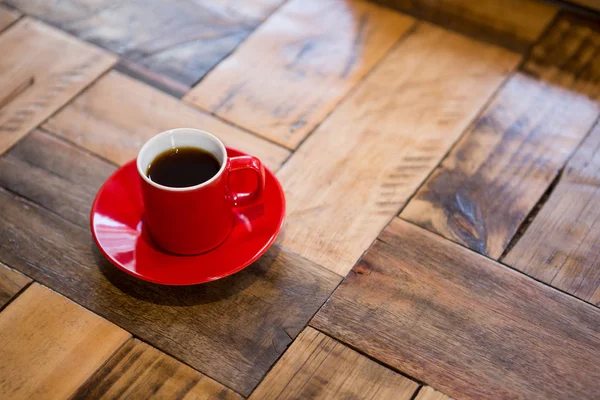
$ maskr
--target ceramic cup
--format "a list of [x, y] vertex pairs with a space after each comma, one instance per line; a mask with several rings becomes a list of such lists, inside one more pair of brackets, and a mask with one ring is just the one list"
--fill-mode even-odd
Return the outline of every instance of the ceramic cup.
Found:
[[[155, 136], [143, 145], [137, 157], [137, 169], [140, 176], [144, 209], [145, 222], [151, 237], [160, 248], [172, 253], [186, 255], [203, 253], [216, 247], [225, 240], [232, 228], [234, 215], [234, 208], [249, 205], [259, 200], [264, 186], [265, 174], [263, 165], [257, 158], [252, 156], [228, 157], [225, 147], [217, 137], [205, 131], [187, 128], [167, 130]], [[150, 180], [146, 173], [150, 164], [157, 156], [166, 151], [177, 147], [197, 147], [213, 154], [222, 166], [217, 174], [209, 180], [201, 184], [189, 187], [179, 188], [164, 186]], [[250, 170], [255, 172], [258, 178], [256, 187], [252, 192], [240, 193], [232, 192], [229, 187], [229, 176], [239, 170]]]

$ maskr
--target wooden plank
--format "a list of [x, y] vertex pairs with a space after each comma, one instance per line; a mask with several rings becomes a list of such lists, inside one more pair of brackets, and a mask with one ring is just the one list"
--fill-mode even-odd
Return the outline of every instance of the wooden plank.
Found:
[[600, 73], [600, 56], [598, 52], [600, 37], [600, 22], [596, 19], [586, 18], [567, 13], [561, 13], [561, 15], [548, 31], [533, 48], [523, 67], [524, 72], [549, 82], [553, 85], [557, 85], [587, 96], [596, 101], [600, 100], [598, 77]]
[[543, 1], [531, 0], [481, 0], [477, 1], [469, 0], [371, 0], [377, 3], [384, 5], [464, 34], [519, 52], [524, 52], [540, 35], [556, 14], [558, 7]]
[[338, 276], [284, 249], [273, 247], [252, 266], [228, 278], [199, 286], [183, 287], [168, 287], [143, 282], [121, 272], [109, 264], [92, 243], [89, 228], [76, 226], [37, 206], [0, 189], [0, 260], [79, 303], [131, 332], [138, 337], [243, 395], [248, 395], [271, 366], [324, 302], [340, 281]]
[[264, 24], [230, 57], [221, 63], [197, 86], [186, 96], [186, 100], [222, 117], [285, 146], [293, 150], [335, 107], [341, 100], [384, 55], [398, 39], [414, 23], [413, 19], [360, 0], [341, 2], [337, 0], [292, 0], [284, 5]]
[[299, 336], [253, 393], [249, 400], [259, 399], [263, 400], [278, 399], [370, 399], [377, 400], [382, 399], [409, 400], [418, 387], [418, 384], [389, 369], [382, 366], [331, 338], [311, 328], [307, 327]]
[[190, 398], [200, 400], [220, 399], [225, 400], [242, 399], [239, 395], [186, 365], [150, 346], [136, 339], [131, 339], [100, 369], [82, 386], [77, 391], [71, 399], [110, 399], [123, 398], [156, 399], [179, 399]]
[[5, 399], [28, 398], [47, 398], [51, 394], [51, 398], [67, 398], [130, 337], [129, 333], [46, 288], [34, 283], [0, 314], [0, 377], [0, 397]]
[[61, 107], [101, 74], [113, 65], [116, 60], [113, 56], [91, 45], [79, 41], [59, 31], [25, 17], [0, 36], [0, 51], [2, 55], [0, 81], [3, 92], [0, 96], [0, 154], [10, 147], [28, 132]]
[[393, 216], [397, 214], [402, 206], [435, 166], [519, 60], [516, 54], [422, 23], [393, 50], [365, 80], [303, 144], [278, 173], [286, 192], [287, 214], [282, 243], [287, 248], [341, 275], [345, 275]]
[[18, 20], [21, 14], [0, 4], [0, 33], [7, 28], [17, 20]]
[[500, 398], [539, 399], [559, 398], [597, 399], [600, 387], [600, 309], [566, 295], [428, 231], [397, 218], [393, 221], [311, 322], [313, 326], [381, 361], [433, 386], [452, 397], [464, 399], [496, 399]]
[[451, 398], [447, 396], [442, 393], [437, 391], [431, 387], [427, 386], [422, 388], [421, 389], [415, 399], [416, 400], [452, 400]]
[[600, 252], [600, 211], [597, 206], [600, 200], [600, 125], [596, 125], [594, 130], [571, 159], [551, 195], [524, 234], [502, 261], [525, 273], [593, 304], [600, 305], [600, 263], [598, 259]]
[[98, 190], [116, 167], [72, 145], [38, 130], [34, 130], [4, 155], [0, 159], [0, 185], [33, 201], [59, 214], [68, 220], [83, 227], [89, 227], [89, 215], [93, 201]]
[[565, 0], [568, 2], [576, 4], [580, 6], [588, 8], [593, 10], [600, 11], [600, 1], [598, 0]]
[[118, 64], [115, 66], [115, 70], [119, 71], [135, 79], [143, 82], [177, 98], [182, 98], [190, 89], [190, 87], [180, 83], [177, 81], [155, 72], [132, 61], [125, 59], [120, 59]]
[[0, 262], [0, 309], [4, 307], [9, 301], [31, 282], [31, 279], [17, 271], [13, 270]]
[[584, 28], [561, 19], [532, 51], [532, 56], [526, 61], [524, 71], [515, 74], [501, 90], [498, 95], [402, 212], [402, 217], [492, 258], [499, 258], [522, 222], [546, 190], [569, 156], [588, 132], [600, 112], [600, 51], [600, 33]]
[[44, 124], [44, 128], [118, 164], [122, 164], [136, 157], [140, 148], [148, 139], [162, 131], [178, 127], [191, 127], [206, 130], [220, 137], [226, 144], [257, 156], [270, 168], [275, 169], [288, 157], [289, 151], [285, 149], [225, 123], [172, 97], [116, 71], [111, 71], [75, 100]]
[[191, 86], [228, 54], [266, 18], [283, 0], [229, 0], [216, 2], [211, 0], [140, 0], [136, 1], [104, 0], [63, 0], [55, 3], [44, 0], [7, 0], [6, 3], [48, 22], [82, 39], [99, 45], [159, 74], [163, 74], [187, 86]]

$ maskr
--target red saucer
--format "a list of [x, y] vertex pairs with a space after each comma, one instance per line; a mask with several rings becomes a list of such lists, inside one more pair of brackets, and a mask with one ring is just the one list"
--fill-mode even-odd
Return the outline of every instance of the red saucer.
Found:
[[[236, 216], [233, 228], [229, 236], [220, 246], [209, 252], [192, 256], [179, 256], [167, 253], [157, 248], [144, 228], [143, 218], [143, 208], [139, 178], [134, 159], [118, 169], [104, 184], [99, 191], [93, 204], [90, 219], [92, 233], [95, 241], [101, 251], [114, 265], [125, 272], [143, 280], [166, 285], [187, 285], [198, 284], [222, 278], [244, 269], [263, 255], [275, 240], [282, 226], [285, 213], [285, 200], [282, 188], [273, 173], [265, 168], [266, 180], [261, 202], [255, 205], [235, 210]], [[241, 171], [231, 175], [230, 183], [233, 189], [239, 191], [247, 191], [255, 187], [254, 174]], [[228, 156], [245, 155], [241, 152], [227, 147]]]

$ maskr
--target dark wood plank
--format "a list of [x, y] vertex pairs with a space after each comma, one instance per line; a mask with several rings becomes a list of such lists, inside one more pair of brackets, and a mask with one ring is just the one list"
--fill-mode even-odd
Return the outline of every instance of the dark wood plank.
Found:
[[251, 267], [226, 279], [199, 286], [185, 287], [165, 287], [142, 282], [122, 273], [107, 262], [92, 243], [89, 228], [76, 226], [32, 204], [0, 189], [0, 261], [10, 265], [124, 328], [163, 351], [178, 358], [196, 369], [244, 395], [249, 394], [262, 377], [326, 299], [339, 282], [340, 277], [296, 255], [278, 247], [274, 247]]
[[302, 399], [335, 399], [410, 400], [418, 387], [418, 384], [360, 354], [335, 340], [307, 326], [253, 393], [249, 400]]
[[20, 13], [10, 9], [0, 4], [0, 33], [20, 18]]
[[570, 2], [580, 6], [585, 7], [592, 10], [599, 11], [600, 11], [600, 1], [598, 0], [567, 0], [565, 1]]
[[0, 76], [0, 86], [3, 90], [0, 94], [0, 155], [9, 148], [28, 132], [65, 104], [73, 97], [114, 64], [116, 58], [102, 50], [74, 38], [46, 25], [28, 18], [23, 18], [0, 36], [0, 52], [2, 56], [2, 72]]
[[215, 399], [227, 400], [242, 399], [239, 395], [193, 369], [143, 342], [136, 339], [132, 339], [120, 348], [118, 352], [83, 385], [77, 391], [71, 398], [76, 399], [165, 399], [173, 400], [184, 399], [210, 400]]
[[52, 291], [38, 284], [34, 283], [0, 313], [0, 399], [32, 399], [49, 398], [66, 399], [115, 353], [130, 337], [129, 333]]
[[600, 218], [600, 133], [600, 125], [596, 125], [595, 129], [569, 161], [557, 185], [544, 205], [524, 234], [502, 261], [542, 281], [596, 305], [600, 305]]
[[44, 128], [118, 164], [124, 163], [136, 157], [139, 150], [146, 141], [162, 131], [178, 127], [191, 127], [206, 130], [218, 136], [225, 144], [257, 156], [271, 169], [276, 170], [289, 154], [288, 150], [228, 124], [219, 119], [201, 111], [117, 71], [111, 71], [100, 79], [80, 96], [46, 122]]
[[122, 58], [118, 63], [114, 69], [130, 76], [135, 79], [143, 82], [177, 98], [182, 98], [191, 88], [164, 75], [155, 72], [141, 65], [129, 60]]
[[186, 100], [267, 138], [293, 149], [330, 113], [341, 100], [386, 53], [393, 45], [414, 23], [413, 19], [387, 9], [359, 0], [340, 1], [336, 0], [291, 0], [284, 5], [259, 28], [233, 55], [222, 62], [197, 86], [186, 96]]
[[286, 192], [287, 214], [282, 243], [287, 248], [341, 275], [346, 274], [389, 221], [393, 218], [472, 120], [520, 59], [516, 54], [421, 22], [388, 55], [342, 104], [309, 137], [277, 174]]
[[89, 227], [89, 215], [95, 194], [116, 167], [76, 147], [39, 130], [35, 130], [29, 134], [0, 159], [0, 185], [29, 199], [59, 214], [70, 221], [83, 227]]
[[280, 4], [283, 0], [229, 0], [216, 2], [211, 0], [140, 0], [132, 1], [110, 0], [67, 0], [50, 2], [46, 0], [8, 0], [7, 3], [26, 13], [42, 19], [74, 35], [108, 49], [159, 74], [163, 74], [188, 86], [192, 85], [229, 53], [247, 36]]
[[523, 71], [528, 74], [555, 86], [559, 86], [586, 96], [596, 101], [600, 101], [600, 83], [598, 82], [600, 73], [600, 55], [598, 51], [600, 44], [600, 21], [596, 19], [590, 19], [563, 12], [548, 31], [533, 48], [523, 67]]
[[534, 0], [480, 0], [476, 1], [470, 0], [371, 0], [376, 3], [384, 5], [470, 36], [474, 38], [496, 44], [517, 52], [523, 52], [536, 40], [553, 18], [557, 11], [558, 7], [547, 2]]
[[27, 285], [31, 282], [31, 279], [17, 271], [13, 270], [0, 262], [0, 309], [4, 307], [11, 299]]
[[570, 155], [589, 131], [600, 112], [600, 31], [594, 31], [584, 22], [578, 23], [561, 18], [533, 50], [531, 57], [526, 60], [524, 69], [510, 78], [494, 100], [414, 197], [402, 213], [402, 217], [481, 253], [496, 259], [500, 257], [516, 231], [551, 183]]
[[526, 276], [453, 243], [437, 235], [397, 218], [384, 232], [312, 321], [312, 325], [389, 365], [399, 369], [455, 398], [486, 399], [597, 399], [600, 390], [600, 309], [533, 280]]

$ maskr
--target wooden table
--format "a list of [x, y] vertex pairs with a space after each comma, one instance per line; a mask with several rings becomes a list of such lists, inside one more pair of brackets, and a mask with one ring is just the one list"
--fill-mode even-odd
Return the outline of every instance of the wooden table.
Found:
[[[0, 398], [211, 398], [474, 399], [600, 399], [600, 15], [532, 0], [378, 0], [383, 6], [358, 0], [205, 0], [85, 1], [6, 0], [0, 10]], [[278, 175], [287, 195], [287, 221], [276, 245], [251, 267], [226, 279], [195, 287], [167, 287], [140, 282], [109, 265], [91, 240], [87, 217], [97, 189], [118, 166], [134, 158], [140, 146], [156, 133], [180, 125], [213, 131], [229, 145], [256, 155]]]

